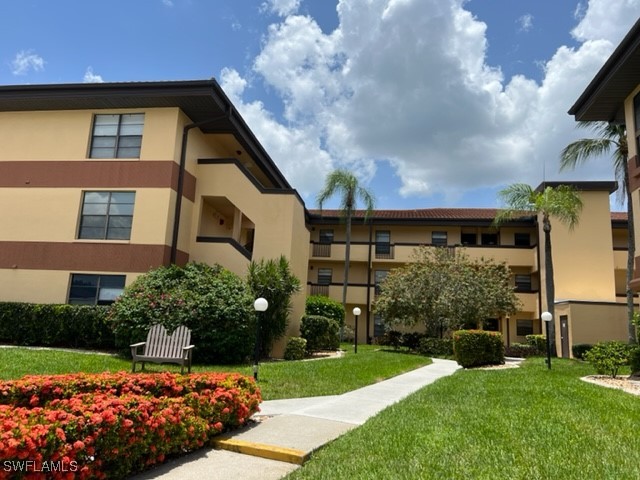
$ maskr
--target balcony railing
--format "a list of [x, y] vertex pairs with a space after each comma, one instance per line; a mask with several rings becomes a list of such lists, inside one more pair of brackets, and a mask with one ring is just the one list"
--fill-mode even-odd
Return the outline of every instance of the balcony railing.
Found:
[[325, 285], [311, 284], [310, 287], [310, 295], [314, 295], [329, 296], [329, 285]]
[[387, 243], [375, 243], [375, 259], [394, 259], [394, 245]]
[[330, 257], [331, 255], [331, 244], [329, 243], [315, 243], [313, 244], [313, 248], [312, 255], [315, 257]]

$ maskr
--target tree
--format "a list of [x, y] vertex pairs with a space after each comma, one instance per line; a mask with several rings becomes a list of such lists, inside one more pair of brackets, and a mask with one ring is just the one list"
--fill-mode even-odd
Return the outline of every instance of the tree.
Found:
[[211, 266], [201, 263], [189, 263], [183, 267], [173, 265], [156, 268], [136, 278], [110, 308], [108, 316], [116, 336], [116, 346], [127, 351], [130, 344], [145, 340], [147, 332], [152, 325], [158, 323], [164, 325], [170, 333], [181, 325], [185, 325], [192, 330], [192, 342], [195, 346], [193, 359], [198, 363], [218, 364], [223, 363], [232, 364], [244, 362], [251, 354], [255, 336], [255, 324], [252, 306], [253, 301], [248, 287], [240, 277], [218, 265]]
[[628, 318], [628, 343], [636, 343], [636, 334], [634, 322], [634, 298], [630, 284], [634, 276], [635, 240], [633, 206], [629, 184], [628, 159], [628, 146], [625, 126], [603, 122], [578, 122], [577, 126], [594, 132], [595, 138], [583, 138], [570, 144], [562, 150], [560, 157], [560, 170], [573, 169], [579, 164], [583, 163], [592, 158], [611, 154], [615, 177], [620, 186], [620, 201], [626, 200], [628, 224], [628, 232], [627, 239], [628, 249], [626, 279], [626, 295]]
[[357, 200], [360, 199], [365, 203], [365, 213], [364, 217], [365, 221], [371, 213], [375, 205], [374, 195], [363, 187], [359, 185], [357, 178], [351, 172], [342, 169], [338, 169], [329, 174], [325, 182], [323, 190], [318, 194], [317, 199], [318, 206], [321, 211], [326, 201], [336, 193], [340, 194], [340, 206], [341, 214], [346, 223], [345, 259], [344, 280], [342, 298], [342, 303], [346, 311], [346, 302], [349, 272], [351, 232], [352, 217], [357, 207]]
[[413, 326], [423, 322], [430, 336], [442, 336], [442, 332], [468, 326], [476, 329], [480, 322], [491, 316], [511, 314], [518, 310], [519, 302], [510, 283], [510, 272], [505, 263], [497, 263], [490, 259], [471, 260], [463, 251], [457, 250], [454, 255], [444, 248], [432, 247], [420, 247], [414, 251], [412, 262], [404, 266], [392, 270], [383, 282], [381, 293], [377, 298], [374, 310], [383, 317], [386, 323]]
[[270, 259], [251, 262], [248, 268], [247, 281], [255, 299], [263, 296], [268, 302], [268, 307], [261, 319], [262, 323], [257, 327], [261, 329], [261, 356], [267, 356], [271, 350], [273, 343], [279, 339], [285, 334], [291, 309], [291, 296], [300, 290], [301, 286], [300, 281], [291, 271], [287, 257], [282, 256], [276, 260]]
[[[544, 253], [545, 263], [545, 283], [547, 310], [554, 316], [555, 290], [551, 238], [551, 218], [555, 218], [572, 230], [578, 222], [580, 213], [582, 209], [582, 201], [577, 191], [569, 185], [560, 185], [556, 187], [548, 186], [541, 191], [534, 190], [527, 184], [518, 183], [510, 186], [500, 191], [499, 196], [506, 207], [497, 214], [494, 221], [494, 225], [500, 225], [510, 219], [522, 217], [527, 214], [535, 214], [542, 217], [542, 221], [545, 243]], [[550, 322], [549, 329], [549, 340], [551, 348], [551, 354], [556, 355], [555, 336], [555, 322]]]

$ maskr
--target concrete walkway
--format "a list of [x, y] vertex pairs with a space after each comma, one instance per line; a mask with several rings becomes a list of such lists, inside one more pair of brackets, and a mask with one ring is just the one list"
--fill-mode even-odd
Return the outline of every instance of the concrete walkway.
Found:
[[236, 478], [242, 480], [278, 480], [304, 463], [314, 451], [348, 431], [364, 423], [382, 410], [440, 378], [453, 374], [459, 367], [455, 361], [434, 359], [432, 364], [372, 385], [339, 395], [307, 398], [266, 401], [261, 404], [261, 411], [253, 417], [258, 421], [245, 429], [232, 432], [216, 441], [217, 449], [203, 449], [132, 478], [136, 480], [160, 479], [167, 480], [195, 480]]

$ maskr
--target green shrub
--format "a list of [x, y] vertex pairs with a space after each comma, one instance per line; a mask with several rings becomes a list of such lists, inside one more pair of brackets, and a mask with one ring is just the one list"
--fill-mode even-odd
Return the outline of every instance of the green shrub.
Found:
[[418, 349], [420, 341], [425, 335], [421, 333], [413, 332], [409, 332], [402, 335], [401, 345], [409, 349], [410, 350], [415, 351]]
[[599, 342], [584, 355], [585, 360], [593, 364], [599, 374], [608, 375], [615, 379], [620, 368], [629, 364], [630, 354], [630, 349], [628, 345], [622, 342], [617, 341]]
[[572, 351], [573, 357], [577, 359], [584, 360], [585, 358], [585, 354], [594, 347], [590, 344], [576, 344], [572, 346]]
[[253, 308], [253, 298], [247, 286], [238, 276], [218, 265], [210, 266], [199, 263], [189, 263], [184, 268], [174, 265], [158, 268], [138, 277], [123, 293], [111, 307], [109, 317], [115, 331], [117, 346], [127, 353], [129, 344], [145, 340], [149, 327], [156, 323], [162, 324], [171, 332], [180, 325], [185, 325], [192, 330], [191, 342], [195, 345], [194, 360], [201, 363], [240, 363], [252, 354], [255, 340], [255, 314]]
[[303, 338], [299, 337], [290, 337], [287, 342], [284, 353], [284, 360], [300, 360], [305, 357], [306, 353], [307, 340]]
[[631, 369], [631, 374], [636, 376], [640, 375], [640, 346], [635, 346], [630, 349], [629, 362]]
[[427, 356], [453, 356], [453, 340], [449, 338], [437, 338], [425, 337], [420, 339], [418, 348], [417, 350], [419, 354]]
[[528, 345], [529, 345], [535, 348], [536, 352], [534, 355], [546, 355], [547, 345], [546, 336], [539, 334], [532, 334], [525, 337]]
[[273, 343], [284, 336], [289, 320], [289, 316], [291, 309], [291, 296], [300, 290], [300, 280], [291, 272], [288, 260], [283, 255], [277, 260], [262, 260], [258, 262], [252, 261], [249, 266], [247, 280], [254, 299], [262, 297], [268, 301], [268, 309], [261, 314], [261, 356], [268, 356], [271, 351]]
[[528, 343], [525, 344], [521, 343], [513, 343], [505, 348], [505, 355], [511, 357], [516, 357], [525, 358], [540, 355], [540, 351], [535, 346]]
[[342, 341], [348, 343], [354, 343], [355, 341], [355, 330], [351, 327], [350, 326], [345, 324], [342, 329]]
[[394, 330], [387, 330], [383, 335], [376, 337], [376, 344], [383, 346], [390, 346], [397, 349], [401, 346], [402, 340], [402, 333], [398, 331]]
[[58, 304], [38, 304], [3, 302], [0, 306], [0, 342], [19, 345], [68, 347], [73, 348], [90, 348], [113, 349], [115, 345], [114, 335], [106, 319], [109, 307], [99, 306], [89, 306]]
[[343, 306], [341, 303], [326, 296], [315, 295], [313, 296], [308, 296], [306, 300], [305, 313], [307, 315], [318, 315], [333, 319], [338, 323], [340, 327], [344, 327], [345, 317], [345, 311]]
[[300, 330], [301, 335], [307, 342], [307, 351], [312, 352], [320, 350], [337, 350], [339, 347], [339, 332], [340, 328], [338, 323], [333, 319], [327, 317], [315, 315], [306, 315], [302, 318]]
[[505, 350], [501, 333], [497, 332], [478, 330], [460, 330], [453, 333], [454, 356], [456, 360], [462, 367], [467, 368], [488, 365], [503, 364]]

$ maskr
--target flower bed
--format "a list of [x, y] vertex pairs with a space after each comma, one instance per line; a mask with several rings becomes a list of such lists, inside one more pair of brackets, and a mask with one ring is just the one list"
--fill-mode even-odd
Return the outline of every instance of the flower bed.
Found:
[[240, 426], [259, 409], [260, 393], [252, 379], [236, 374], [195, 374], [186, 376], [170, 374], [132, 374], [121, 372], [94, 375], [82, 374], [47, 376], [27, 376], [20, 380], [0, 382], [0, 478], [121, 478], [160, 462], [170, 455], [179, 455], [199, 448], [220, 432]]

